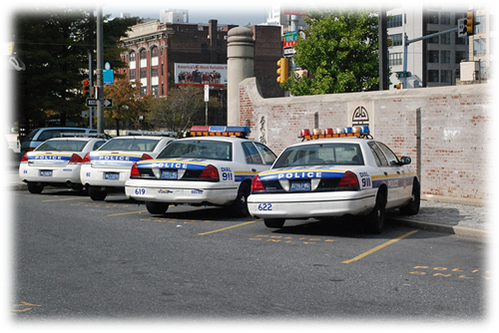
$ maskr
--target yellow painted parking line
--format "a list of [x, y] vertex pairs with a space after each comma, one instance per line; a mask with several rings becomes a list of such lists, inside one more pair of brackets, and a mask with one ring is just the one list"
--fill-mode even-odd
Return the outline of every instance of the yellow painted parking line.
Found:
[[72, 198], [58, 199], [42, 200], [42, 202], [47, 202], [64, 201], [81, 200], [89, 200], [89, 198], [87, 197], [83, 197], [81, 198]]
[[142, 211], [137, 211], [129, 212], [119, 213], [109, 214], [106, 216], [116, 216], [125, 215], [134, 214], [138, 214], [143, 213], [148, 211], [146, 210], [140, 210]]
[[412, 231], [384, 243], [380, 245], [353, 258], [342, 262], [347, 264], [361, 259], [383, 248], [410, 236], [415, 233], [419, 231], [419, 229], [417, 229]]
[[256, 220], [250, 221], [227, 227], [211, 231], [202, 233], [198, 233], [198, 235], [205, 235], [215, 233], [242, 226], [250, 224], [257, 222], [262, 221], [262, 219], [258, 219]]

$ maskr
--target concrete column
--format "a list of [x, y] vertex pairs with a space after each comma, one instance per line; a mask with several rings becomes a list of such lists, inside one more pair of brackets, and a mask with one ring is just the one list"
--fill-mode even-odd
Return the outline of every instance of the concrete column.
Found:
[[239, 126], [239, 94], [238, 90], [240, 82], [247, 78], [254, 76], [254, 45], [253, 32], [249, 28], [243, 27], [236, 27], [228, 31], [228, 43], [227, 47], [228, 61], [228, 71], [227, 102], [227, 125], [232, 126]]

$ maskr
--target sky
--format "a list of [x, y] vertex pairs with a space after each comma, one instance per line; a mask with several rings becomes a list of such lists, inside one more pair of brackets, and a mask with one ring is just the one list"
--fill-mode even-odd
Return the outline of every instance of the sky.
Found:
[[109, 14], [119, 17], [122, 12], [131, 14], [131, 16], [139, 16], [144, 18], [159, 19], [161, 10], [170, 9], [187, 9], [189, 12], [189, 23], [208, 23], [209, 19], [217, 19], [219, 24], [234, 24], [244, 26], [249, 24], [254, 25], [266, 22], [267, 13], [271, 8], [271, 2], [264, 3], [260, 0], [253, 1], [250, 5], [241, 5], [241, 1], [221, 1], [215, 0], [209, 1], [209, 5], [197, 0], [187, 0], [179, 2], [150, 0], [147, 1], [147, 5], [143, 6], [137, 5], [137, 1], [111, 1], [103, 1], [102, 7], [104, 15]]

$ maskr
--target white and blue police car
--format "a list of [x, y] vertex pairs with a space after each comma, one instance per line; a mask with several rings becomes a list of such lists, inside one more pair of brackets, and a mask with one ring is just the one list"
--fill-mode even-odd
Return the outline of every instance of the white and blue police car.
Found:
[[19, 175], [22, 181], [26, 183], [30, 193], [41, 193], [46, 186], [68, 187], [74, 189], [81, 189], [83, 188], [80, 176], [80, 171], [84, 156], [89, 152], [97, 149], [105, 143], [107, 139], [101, 135], [89, 133], [85, 134], [67, 133], [62, 133], [62, 137], [49, 139], [41, 144], [33, 151], [26, 152], [23, 156], [19, 168]]
[[251, 215], [263, 219], [266, 226], [272, 228], [281, 228], [287, 219], [300, 219], [334, 217], [349, 215], [363, 216], [362, 220], [369, 231], [373, 233], [380, 233], [385, 225], [385, 209], [399, 208], [403, 214], [411, 215], [417, 214], [420, 204], [420, 184], [415, 171], [408, 165], [412, 160], [408, 157], [398, 158], [388, 146], [373, 139], [367, 126], [328, 129], [323, 133], [317, 128], [312, 135], [309, 130], [302, 130], [300, 136], [304, 141], [287, 147], [279, 156], [270, 170], [261, 173], [253, 179], [251, 194], [248, 198], [248, 208]]
[[104, 200], [110, 190], [114, 190], [123, 191], [126, 182], [129, 178], [132, 165], [140, 160], [153, 159], [171, 142], [175, 139], [177, 133], [169, 132], [129, 131], [126, 136], [115, 137], [99, 148], [97, 151], [91, 152], [85, 155], [81, 169], [81, 181], [88, 188], [90, 196], [92, 200], [100, 201]]
[[261, 143], [246, 138], [250, 132], [249, 127], [237, 126], [193, 126], [190, 131], [190, 137], [179, 139], [169, 145], [153, 160], [139, 161], [133, 165], [130, 178], [125, 185], [126, 195], [136, 200], [145, 202], [146, 207], [151, 214], [164, 214], [170, 205], [176, 205], [180, 204], [225, 206], [229, 208], [234, 215], [241, 216], [248, 215], [246, 200], [250, 192], [251, 180], [257, 173], [270, 168], [276, 156], [268, 147]]

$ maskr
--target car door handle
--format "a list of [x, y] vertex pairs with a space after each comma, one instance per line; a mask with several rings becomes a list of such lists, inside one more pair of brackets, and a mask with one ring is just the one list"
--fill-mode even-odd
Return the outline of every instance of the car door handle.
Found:
[[383, 175], [388, 176], [388, 173], [386, 172], [383, 173], [385, 174]]
[[257, 170], [253, 168], [253, 169], [250, 170], [253, 172], [257, 172]]
[[400, 171], [397, 171], [397, 174], [400, 175]]

